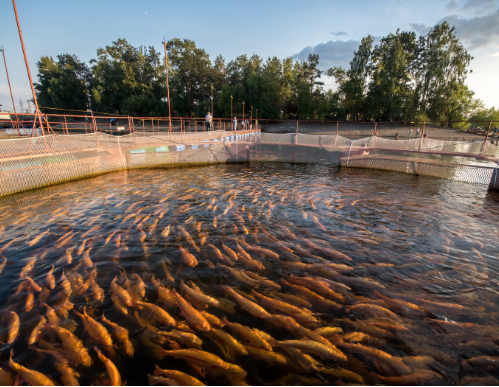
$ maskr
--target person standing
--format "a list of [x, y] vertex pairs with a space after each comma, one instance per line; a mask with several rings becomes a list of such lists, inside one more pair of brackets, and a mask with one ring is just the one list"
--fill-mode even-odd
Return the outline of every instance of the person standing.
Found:
[[411, 139], [413, 134], [413, 130], [411, 127], [409, 134], [409, 135]]
[[420, 135], [420, 131], [419, 126], [416, 130], [416, 136], [419, 136]]
[[236, 131], [237, 129], [237, 119], [238, 118], [234, 117], [233, 122], [233, 130]]
[[210, 131], [211, 129], [212, 119], [212, 117], [209, 111], [208, 114], [206, 116], [206, 127], [207, 131]]

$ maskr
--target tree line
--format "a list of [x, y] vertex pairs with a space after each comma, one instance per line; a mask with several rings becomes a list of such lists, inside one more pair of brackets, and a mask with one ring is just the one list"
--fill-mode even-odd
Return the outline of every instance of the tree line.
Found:
[[[310, 54], [306, 60], [280, 59], [274, 56], [265, 60], [257, 55], [241, 55], [228, 63], [220, 54], [212, 61], [206, 51], [197, 47], [193, 40], [175, 38], [166, 43], [172, 117], [203, 117], [213, 107], [215, 117], [230, 117], [231, 113], [238, 116], [258, 113], [259, 118], [276, 119], [294, 118], [307, 119], [400, 121], [449, 121], [469, 118], [473, 115], [484, 116], [496, 114], [495, 110], [487, 112], [465, 83], [472, 58], [455, 35], [455, 30], [445, 22], [432, 28], [427, 34], [418, 37], [415, 32], [396, 32], [384, 37], [376, 44], [370, 35], [362, 39], [360, 46], [354, 53], [348, 69], [336, 67], [323, 71], [319, 69], [319, 54]], [[76, 55], [64, 54], [58, 55], [57, 60], [45, 55], [37, 62], [39, 82], [35, 85], [39, 105], [71, 111], [92, 109], [103, 113], [137, 116], [168, 116], [166, 72], [164, 55], [151, 47], [133, 47], [124, 39], [119, 39], [110, 45], [97, 50], [97, 57], [84, 64]], [[337, 86], [335, 90], [325, 90], [323, 76], [333, 77]]]

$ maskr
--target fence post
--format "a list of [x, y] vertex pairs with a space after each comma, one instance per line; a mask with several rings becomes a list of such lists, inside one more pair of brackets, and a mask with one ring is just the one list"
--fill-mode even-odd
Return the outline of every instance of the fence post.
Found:
[[489, 132], [491, 128], [492, 122], [491, 120], [489, 123], [489, 125], [486, 134], [486, 136], [483, 143], [482, 148], [481, 155], [483, 156], [485, 152], [485, 146], [488, 140]]

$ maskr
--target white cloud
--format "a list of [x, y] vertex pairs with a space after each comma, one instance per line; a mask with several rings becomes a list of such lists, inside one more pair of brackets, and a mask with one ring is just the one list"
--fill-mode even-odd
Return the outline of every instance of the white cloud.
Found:
[[329, 41], [326, 43], [319, 44], [313, 47], [309, 46], [303, 49], [300, 53], [293, 55], [294, 60], [307, 59], [309, 54], [319, 54], [320, 66], [321, 68], [326, 69], [331, 67], [338, 66], [345, 68], [349, 68], [349, 63], [353, 57], [353, 52], [358, 49], [361, 41], [348, 40], [350, 41], [343, 41], [338, 40], [334, 41]]
[[456, 0], [452, 0], [447, 4], [446, 9], [448, 13], [454, 13], [458, 11], [460, 7], [460, 5]]
[[454, 26], [456, 29], [456, 34], [463, 42], [468, 49], [474, 49], [491, 45], [496, 44], [499, 37], [499, 10], [485, 15], [467, 19], [457, 15], [453, 15], [446, 17], [439, 22], [447, 21], [450, 26]]
[[496, 52], [492, 54], [488, 54], [488, 56], [493, 57], [499, 57], [499, 52]]
[[473, 12], [477, 15], [485, 14], [486, 13], [490, 11], [494, 8], [494, 0], [467, 0], [462, 9], [464, 11], [469, 11]]

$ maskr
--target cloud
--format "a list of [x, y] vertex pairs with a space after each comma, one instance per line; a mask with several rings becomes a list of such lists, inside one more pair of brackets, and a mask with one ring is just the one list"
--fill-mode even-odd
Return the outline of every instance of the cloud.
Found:
[[146, 10], [145, 12], [145, 16], [149, 15], [148, 14]]
[[496, 52], [492, 54], [488, 54], [488, 56], [493, 57], [499, 57], [499, 52]]
[[361, 41], [350, 40], [346, 41], [335, 40], [337, 41], [329, 41], [326, 43], [319, 44], [313, 47], [309, 46], [305, 48], [297, 54], [293, 55], [293, 59], [298, 60], [306, 60], [309, 54], [319, 54], [320, 66], [323, 70], [331, 67], [338, 66], [345, 68], [349, 68], [349, 62], [352, 60], [354, 51], [358, 49]]
[[331, 32], [332, 35], [339, 36], [344, 36], [348, 35], [348, 33], [341, 31], [339, 32]]
[[430, 29], [430, 27], [423, 23], [411, 23], [410, 26], [413, 30], [421, 35], [425, 35]]
[[486, 13], [490, 11], [494, 8], [494, 0], [467, 0], [462, 9], [464, 11], [469, 11], [473, 12], [477, 15], [485, 14]]
[[439, 24], [444, 21], [448, 22], [450, 26], [454, 26], [456, 30], [456, 34], [468, 49], [474, 49], [496, 44], [499, 37], [499, 9], [494, 12], [484, 15], [466, 19], [457, 15], [451, 15], [441, 20]]
[[447, 4], [446, 8], [447, 12], [452, 14], [456, 12], [460, 9], [460, 5], [456, 0], [452, 0]]

